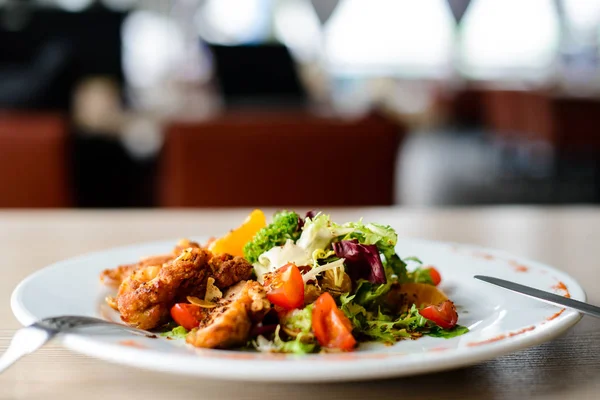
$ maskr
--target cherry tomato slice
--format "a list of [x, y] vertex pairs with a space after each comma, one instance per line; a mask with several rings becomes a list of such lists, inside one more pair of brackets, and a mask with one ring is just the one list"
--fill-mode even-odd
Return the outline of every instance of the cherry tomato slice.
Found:
[[315, 336], [322, 347], [331, 348], [335, 348], [343, 350], [352, 350], [356, 345], [356, 341], [352, 334], [352, 324], [342, 311], [338, 309], [334, 299], [329, 293], [325, 292], [316, 300], [312, 315], [312, 326]]
[[201, 317], [200, 312], [200, 307], [192, 304], [184, 303], [177, 303], [172, 307], [170, 312], [173, 319], [176, 323], [184, 327], [185, 329], [190, 330], [199, 326], [199, 321]]
[[429, 267], [425, 269], [428, 270], [431, 278], [434, 285], [437, 286], [440, 284], [441, 280], [441, 276], [439, 272], [436, 268], [432, 267]]
[[438, 305], [431, 305], [420, 310], [419, 313], [425, 318], [431, 321], [440, 327], [444, 329], [449, 329], [453, 328], [456, 324], [458, 320], [458, 315], [456, 309], [454, 305], [450, 300], [447, 300]]
[[279, 269], [271, 276], [266, 284], [268, 288], [267, 297], [271, 303], [284, 309], [289, 310], [301, 307], [304, 303], [304, 283], [301, 272], [295, 264], [289, 263]]

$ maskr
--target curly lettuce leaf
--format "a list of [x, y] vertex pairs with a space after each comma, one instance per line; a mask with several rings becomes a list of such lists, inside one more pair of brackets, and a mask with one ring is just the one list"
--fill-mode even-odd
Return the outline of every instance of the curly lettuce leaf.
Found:
[[358, 240], [359, 244], [370, 245], [375, 245], [383, 257], [383, 262], [384, 266], [396, 275], [398, 280], [403, 281], [406, 279], [406, 264], [396, 253], [395, 248], [397, 241], [397, 235], [394, 229], [389, 226], [373, 223], [364, 224], [361, 219], [360, 221], [346, 223], [340, 227], [351, 230], [340, 240]]
[[296, 338], [292, 340], [286, 341], [283, 340], [280, 335], [280, 326], [278, 326], [274, 335], [273, 340], [267, 340], [263, 335], [259, 336], [251, 343], [258, 351], [265, 352], [287, 353], [296, 354], [306, 354], [314, 352], [317, 348], [317, 345], [313, 341], [307, 340], [307, 335], [303, 333], [298, 334]]
[[384, 299], [385, 295], [390, 291], [392, 284], [391, 280], [385, 284], [379, 285], [375, 285], [370, 282], [363, 280], [358, 282], [355, 292], [355, 296], [354, 301], [359, 304], [367, 308], [370, 308], [382, 304]]
[[432, 326], [426, 334], [433, 337], [443, 338], [447, 339], [459, 336], [467, 333], [470, 331], [466, 326], [456, 325], [455, 327], [449, 330], [441, 328], [437, 326]]
[[375, 340], [390, 343], [406, 338], [411, 338], [411, 333], [420, 331], [427, 326], [427, 320], [420, 315], [417, 308], [414, 305], [409, 312], [402, 315], [395, 319], [379, 311], [376, 317], [366, 323], [366, 327], [362, 331], [365, 335]]
[[419, 310], [414, 304], [409, 311], [399, 316], [393, 316], [385, 314], [380, 307], [376, 312], [370, 311], [362, 305], [357, 303], [357, 296], [345, 294], [340, 297], [341, 309], [351, 322], [356, 332], [369, 338], [376, 341], [388, 343], [393, 343], [402, 339], [424, 334], [435, 337], [448, 338], [459, 336], [468, 332], [468, 328], [458, 325], [454, 328], [450, 330], [445, 330], [431, 323], [425, 318], [419, 314]]
[[296, 332], [307, 334], [311, 333], [312, 325], [312, 311], [315, 305], [311, 304], [302, 309], [297, 309], [290, 311], [286, 313], [281, 316], [280, 321], [283, 326], [289, 330]]
[[297, 213], [289, 211], [280, 211], [275, 214], [273, 218], [273, 222], [258, 231], [250, 242], [246, 243], [243, 250], [245, 258], [251, 263], [256, 263], [260, 255], [274, 247], [284, 245], [289, 240], [294, 242], [301, 236], [301, 231], [299, 223], [300, 219]]
[[329, 249], [333, 239], [347, 234], [352, 231], [352, 228], [344, 228], [332, 222], [329, 215], [318, 213], [313, 218], [306, 216], [302, 233], [296, 244], [305, 249], [312, 255], [314, 251]]
[[419, 267], [407, 274], [407, 278], [408, 282], [420, 283], [432, 285], [434, 284], [433, 280], [430, 273], [429, 269]]
[[367, 310], [361, 305], [355, 302], [354, 303], [355, 295], [344, 294], [339, 297], [341, 305], [340, 309], [344, 312], [344, 313], [350, 320], [356, 330], [361, 331], [366, 324], [369, 314]]
[[332, 223], [328, 215], [318, 213], [314, 218], [306, 217], [304, 223], [301, 234], [296, 241], [288, 239], [283, 246], [276, 246], [263, 253], [258, 256], [258, 262], [253, 263], [258, 280], [261, 281], [264, 274], [271, 272], [286, 264], [291, 262], [299, 266], [310, 266], [316, 269], [325, 262], [325, 264], [332, 263], [338, 259], [335, 254], [331, 249], [331, 241], [337, 236], [343, 235], [349, 231], [346, 230], [338, 231], [335, 224]]
[[283, 341], [277, 337], [276, 342], [279, 341], [280, 351], [284, 353], [299, 354], [306, 354], [313, 353], [317, 347], [314, 342], [303, 342], [303, 334], [299, 334], [294, 340], [288, 341]]
[[172, 330], [165, 332], [160, 333], [160, 336], [178, 339], [184, 339], [188, 333], [188, 330], [181, 326], [177, 326], [172, 329]]

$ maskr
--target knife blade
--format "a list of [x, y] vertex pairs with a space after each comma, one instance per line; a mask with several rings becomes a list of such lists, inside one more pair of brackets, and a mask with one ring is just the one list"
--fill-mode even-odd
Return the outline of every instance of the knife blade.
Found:
[[527, 296], [536, 299], [555, 305], [559, 305], [576, 310], [585, 314], [600, 318], [600, 307], [595, 306], [590, 304], [561, 296], [555, 294], [505, 280], [489, 276], [475, 275], [474, 278]]

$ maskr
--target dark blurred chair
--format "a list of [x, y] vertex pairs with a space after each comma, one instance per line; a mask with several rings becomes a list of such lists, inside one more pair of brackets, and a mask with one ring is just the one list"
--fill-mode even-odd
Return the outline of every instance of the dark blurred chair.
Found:
[[69, 188], [68, 167], [68, 142], [65, 118], [59, 115], [38, 113], [7, 113], [0, 113], [0, 207], [66, 207], [72, 204]]
[[377, 114], [355, 121], [318, 117], [304, 112], [266, 113], [228, 112], [217, 118], [195, 123], [172, 123], [166, 130], [166, 140], [159, 166], [159, 205], [166, 207], [272, 206], [335, 206], [388, 205], [393, 203], [394, 170], [399, 146], [403, 132], [402, 128]]
[[509, 137], [542, 140], [555, 145], [556, 138], [552, 131], [553, 117], [551, 109], [551, 101], [546, 93], [538, 91], [488, 89], [483, 96], [484, 124], [498, 135]]
[[77, 83], [90, 76], [108, 76], [120, 83], [124, 82], [122, 63], [121, 28], [127, 13], [108, 10], [99, 4], [87, 10], [75, 13], [49, 7], [40, 7], [26, 1], [12, 2], [14, 7], [0, 6], [0, 105], [3, 109], [40, 110], [53, 110], [64, 111], [70, 109], [72, 93]]
[[467, 129], [479, 128], [483, 121], [483, 105], [482, 99], [485, 93], [483, 89], [473, 84], [468, 84], [463, 87], [455, 89], [450, 89], [444, 86], [437, 88], [433, 98], [436, 106], [444, 116], [450, 126], [458, 128]]
[[598, 133], [597, 122], [600, 115], [600, 98], [571, 96], [558, 91], [490, 90], [485, 94], [485, 115], [486, 125], [500, 136], [516, 136], [528, 139], [542, 140], [552, 145], [561, 153], [583, 153], [600, 152], [600, 137]]

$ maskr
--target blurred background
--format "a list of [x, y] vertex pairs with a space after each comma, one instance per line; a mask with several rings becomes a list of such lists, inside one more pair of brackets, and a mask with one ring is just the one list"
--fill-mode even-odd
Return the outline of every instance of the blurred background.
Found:
[[448, 206], [483, 204], [563, 204], [600, 203], [600, 0], [92, 0], [0, 0], [0, 207], [96, 207], [369, 206], [375, 205]]

